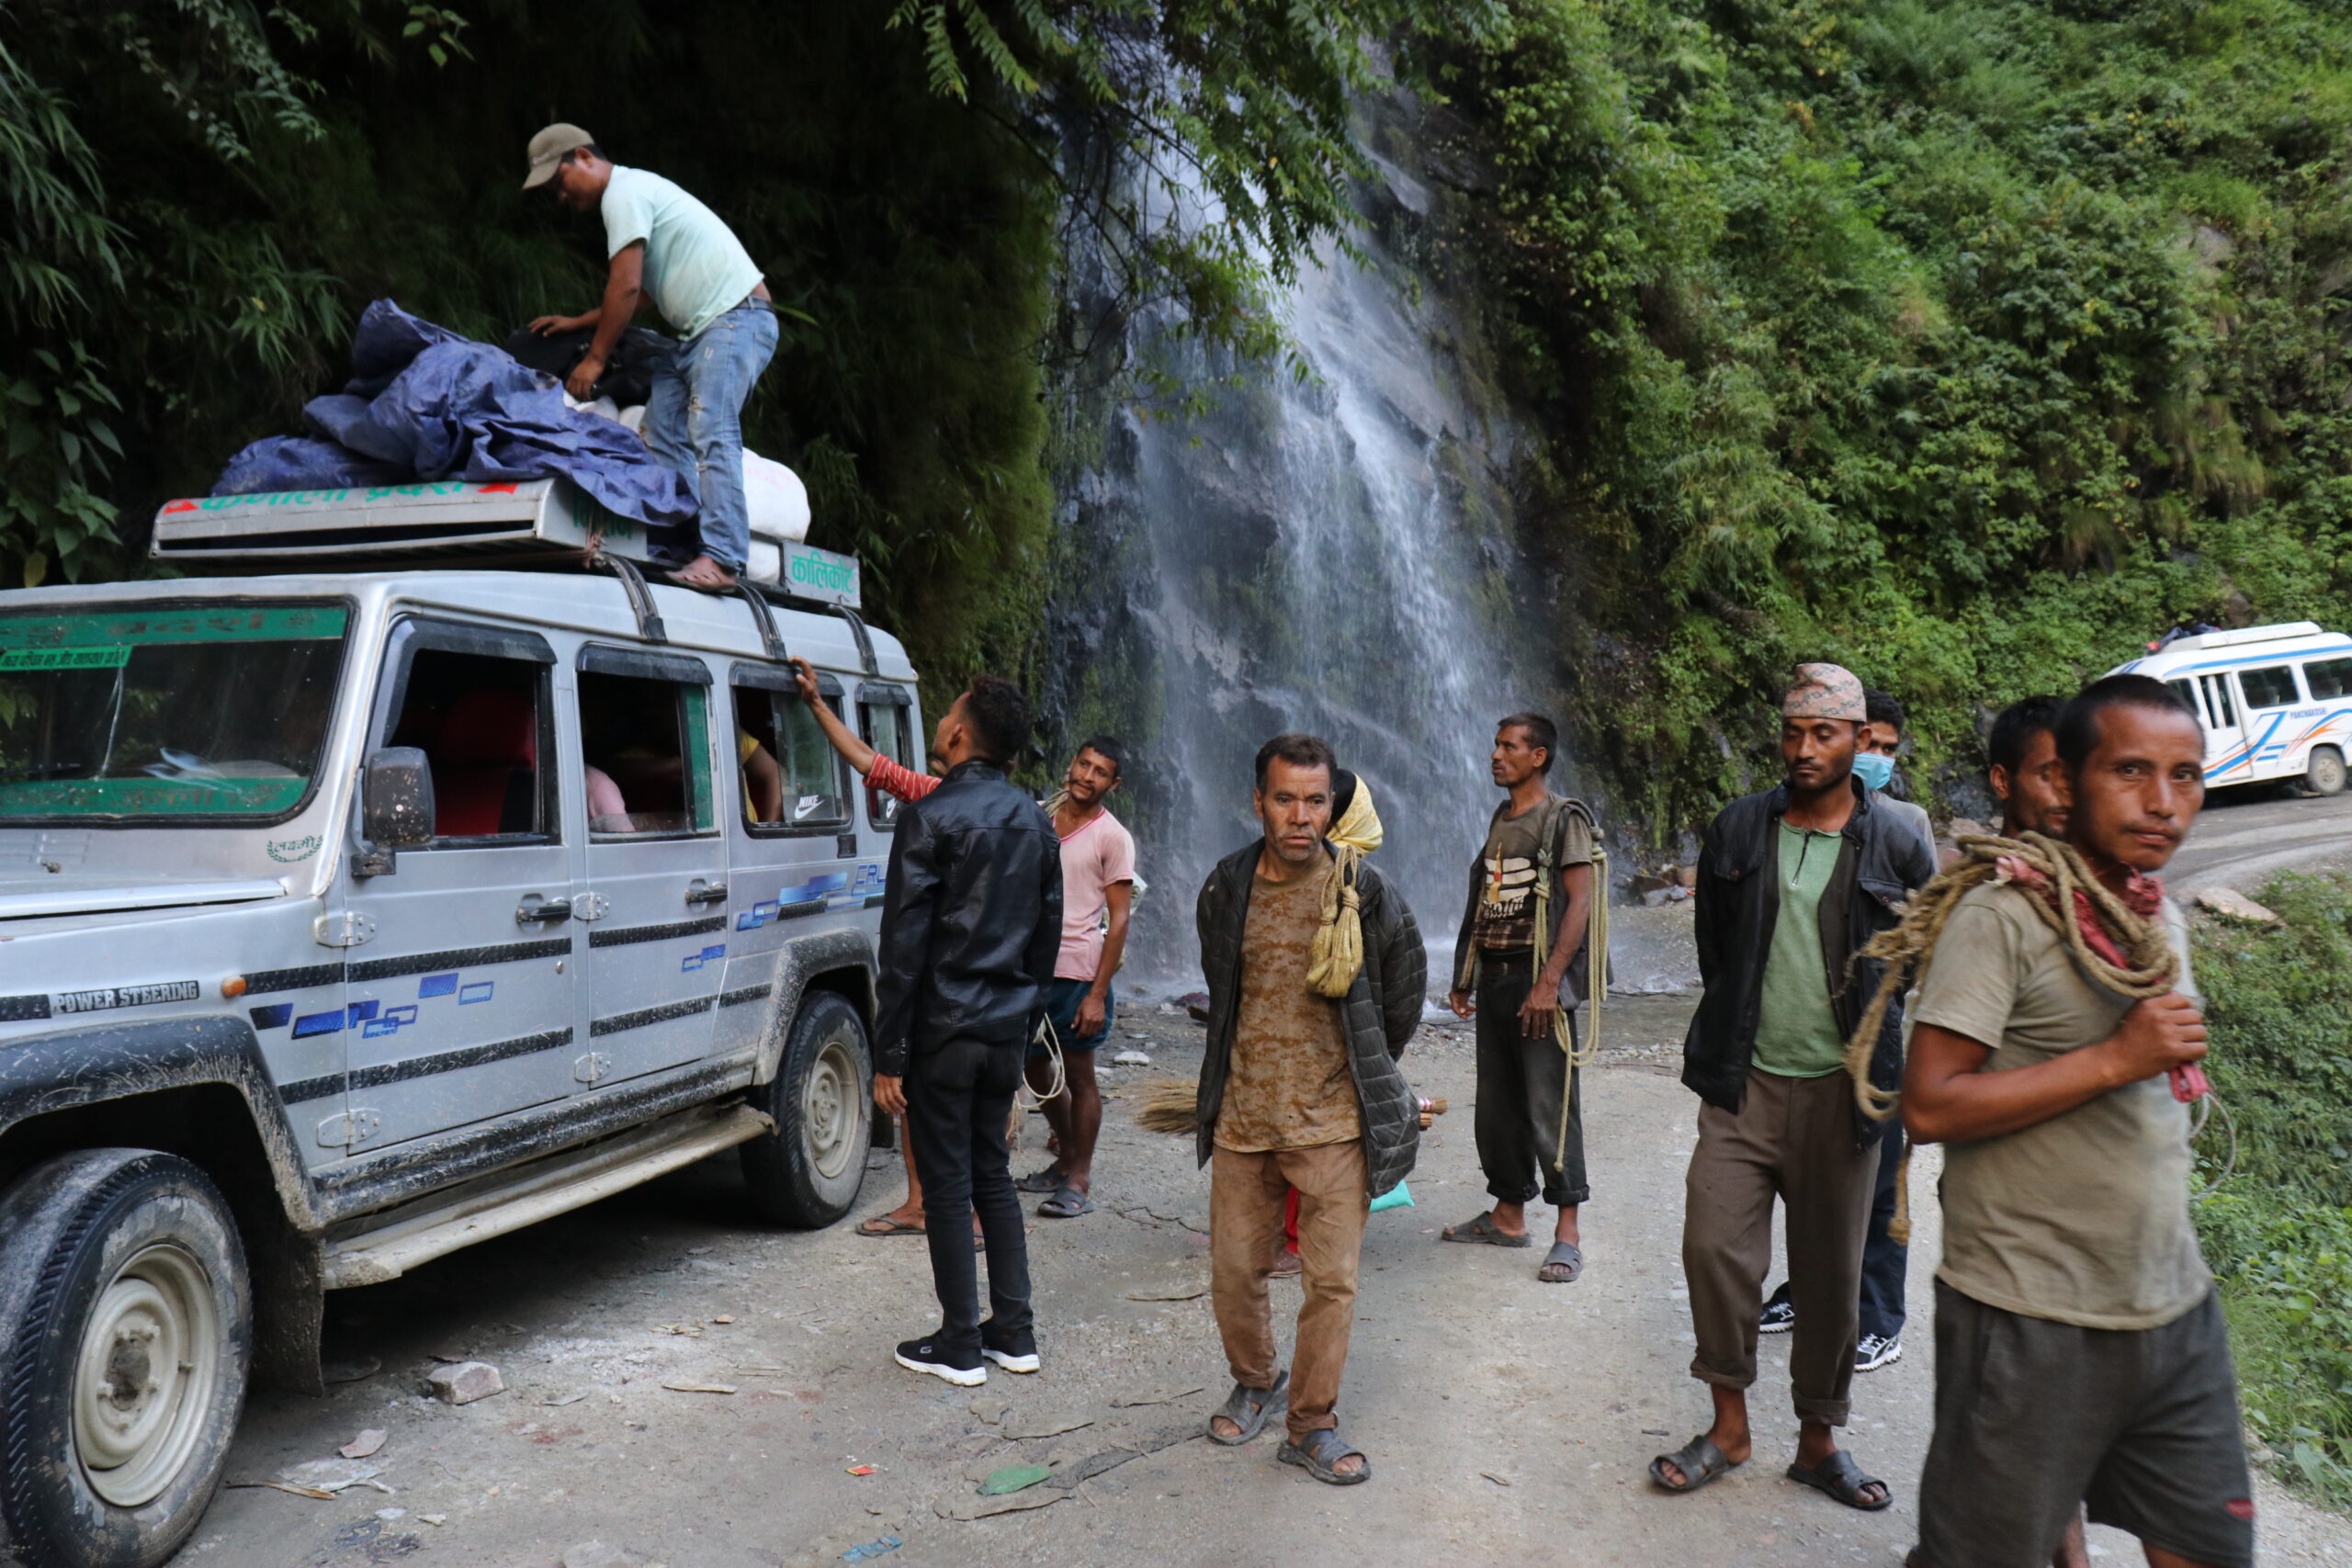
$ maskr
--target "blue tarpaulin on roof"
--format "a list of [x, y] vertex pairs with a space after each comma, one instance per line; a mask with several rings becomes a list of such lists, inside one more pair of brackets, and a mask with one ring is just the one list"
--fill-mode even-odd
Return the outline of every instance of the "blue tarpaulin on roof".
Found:
[[622, 424], [566, 406], [560, 383], [553, 377], [526, 368], [500, 348], [465, 339], [380, 299], [368, 306], [356, 328], [352, 354], [354, 377], [343, 392], [312, 400], [303, 410], [308, 436], [264, 438], [232, 457], [212, 490], [218, 495], [456, 479], [491, 483], [560, 476], [617, 515], [656, 527], [690, 523], [697, 509], [690, 483], [655, 460], [640, 438]]

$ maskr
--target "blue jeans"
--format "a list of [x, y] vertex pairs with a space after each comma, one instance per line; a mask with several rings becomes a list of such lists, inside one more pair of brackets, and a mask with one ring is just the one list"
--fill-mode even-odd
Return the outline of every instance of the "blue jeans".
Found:
[[686, 479], [697, 498], [700, 548], [714, 561], [734, 573], [747, 565], [750, 544], [748, 513], [742, 480], [741, 410], [777, 346], [779, 331], [775, 314], [765, 301], [752, 300], [722, 313], [702, 333], [675, 345], [667, 362], [656, 369], [641, 433], [654, 458]]

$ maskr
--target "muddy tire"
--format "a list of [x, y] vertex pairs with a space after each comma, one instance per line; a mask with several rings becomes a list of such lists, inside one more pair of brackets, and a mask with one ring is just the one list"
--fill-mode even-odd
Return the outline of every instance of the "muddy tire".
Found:
[[200, 1168], [175, 1156], [130, 1148], [64, 1154], [31, 1168], [0, 1197], [0, 1507], [8, 1545], [32, 1568], [153, 1568], [172, 1557], [194, 1531], [218, 1488], [246, 1392], [252, 1345], [251, 1295], [243, 1251], [224, 1200]]
[[779, 1224], [809, 1229], [830, 1225], [849, 1212], [862, 1188], [873, 1122], [871, 1058], [865, 1026], [854, 1007], [838, 993], [812, 990], [804, 998], [774, 1080], [758, 1091], [755, 1103], [776, 1122], [777, 1131], [742, 1145], [742, 1166], [754, 1206], [763, 1217]]
[[2303, 784], [2306, 793], [2312, 795], [2332, 795], [2341, 793], [2346, 785], [2347, 772], [2346, 761], [2341, 751], [2335, 747], [2318, 747], [2309, 756]]

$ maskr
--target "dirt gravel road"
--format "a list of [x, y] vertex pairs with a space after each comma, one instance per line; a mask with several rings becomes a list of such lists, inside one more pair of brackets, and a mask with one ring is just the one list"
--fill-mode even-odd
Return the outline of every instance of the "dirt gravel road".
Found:
[[[1922, 1157], [1908, 1355], [1858, 1382], [1852, 1446], [1897, 1492], [1890, 1511], [1858, 1515], [1781, 1478], [1792, 1450], [1783, 1339], [1766, 1341], [1757, 1460], [1702, 1495], [1674, 1499], [1645, 1484], [1644, 1462], [1703, 1426], [1706, 1397], [1686, 1372], [1690, 1336], [1678, 1257], [1681, 1186], [1696, 1102], [1671, 1077], [1687, 998], [1611, 1002], [1612, 1055], [1589, 1087], [1594, 1200], [1586, 1213], [1588, 1274], [1572, 1287], [1535, 1282], [1536, 1253], [1439, 1245], [1436, 1229], [1484, 1207], [1471, 1142], [1468, 1033], [1431, 1027], [1408, 1062], [1418, 1089], [1453, 1102], [1424, 1144], [1413, 1208], [1374, 1216], [1341, 1417], [1376, 1468], [1370, 1485], [1334, 1490], [1275, 1462], [1275, 1435], [1234, 1450], [1193, 1437], [1226, 1384], [1204, 1286], [1206, 1186], [1184, 1140], [1141, 1133], [1125, 1099], [1110, 1105], [1096, 1214], [1031, 1224], [1045, 1372], [996, 1376], [976, 1395], [893, 1368], [889, 1345], [935, 1321], [920, 1243], [766, 1230], [751, 1216], [727, 1159], [330, 1303], [334, 1350], [381, 1369], [318, 1400], [267, 1394], [254, 1401], [231, 1469], [235, 1481], [269, 1480], [380, 1427], [374, 1480], [323, 1501], [252, 1486], [224, 1492], [182, 1563], [343, 1565], [402, 1559], [509, 1568], [623, 1562], [691, 1568], [838, 1562], [843, 1550], [896, 1535], [891, 1568], [1056, 1563], [1080, 1568], [1532, 1562], [1739, 1568], [1894, 1567], [1912, 1538], [1914, 1484], [1928, 1433], [1932, 1371], [1927, 1301], [1936, 1242], [1932, 1156]], [[2264, 1488], [2265, 1562], [2352, 1562], [2352, 1524]], [[1149, 1051], [1153, 1066], [1114, 1074], [1116, 1095], [1195, 1068], [1199, 1029], [1156, 1009], [1120, 1022], [1116, 1045]], [[415, 1393], [436, 1357], [480, 1357], [501, 1369], [509, 1392], [458, 1408]], [[977, 1475], [1025, 1460], [1055, 1466], [1053, 1480], [1007, 1501], [1052, 1499], [1045, 1508], [975, 1519]], [[871, 1176], [861, 1215], [898, 1201], [895, 1168]], [[1033, 1118], [1020, 1168], [1038, 1162], [1043, 1123]], [[2106, 1562], [2139, 1560], [2118, 1537], [2099, 1542]], [[1297, 1287], [1279, 1284], [1277, 1314], [1295, 1312]]]

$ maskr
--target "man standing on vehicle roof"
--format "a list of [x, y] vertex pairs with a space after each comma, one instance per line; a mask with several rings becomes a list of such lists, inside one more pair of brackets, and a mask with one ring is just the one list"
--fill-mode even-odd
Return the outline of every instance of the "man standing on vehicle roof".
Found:
[[601, 306], [581, 316], [541, 315], [529, 324], [543, 334], [594, 328], [592, 344], [565, 383], [573, 398], [585, 401], [647, 294], [681, 339], [667, 363], [656, 370], [641, 433], [655, 459], [690, 481], [697, 499], [700, 554], [668, 578], [683, 585], [718, 592], [731, 588], [749, 559], [749, 514], [743, 487], [741, 412], [778, 344], [778, 321], [760, 270], [734, 232], [704, 204], [662, 175], [611, 164], [586, 130], [560, 122], [543, 129], [528, 143], [526, 190], [551, 185], [566, 208], [602, 215], [610, 263]]
[[[1023, 1048], [1040, 1012], [1061, 941], [1062, 876], [1055, 832], [1046, 813], [1005, 778], [1004, 769], [1029, 741], [1030, 705], [1008, 682], [980, 674], [939, 721], [933, 749], [947, 766], [940, 786], [899, 814], [890, 853], [879, 950], [875, 1102], [885, 1114], [904, 1114], [923, 1177], [927, 1238], [944, 1319], [936, 1333], [897, 1346], [898, 1363], [966, 1387], [986, 1382], [985, 1359], [1016, 1373], [1038, 1371], [1024, 1235], [1004, 1135], [1022, 1074]], [[978, 1208], [988, 1256], [991, 1315], [980, 1321], [968, 1218]]]
[[1542, 714], [1514, 713], [1499, 720], [1490, 761], [1491, 779], [1509, 795], [1493, 814], [1482, 853], [1473, 866], [1448, 1003], [1458, 1017], [1476, 1019], [1476, 1146], [1493, 1203], [1488, 1211], [1442, 1232], [1442, 1240], [1520, 1247], [1531, 1246], [1524, 1205], [1539, 1193], [1556, 1209], [1554, 1241], [1536, 1278], [1544, 1282], [1573, 1282], [1583, 1270], [1577, 1209], [1589, 1196], [1584, 1152], [1580, 1076], [1568, 1056], [1577, 1036], [1574, 1007], [1586, 989], [1573, 990], [1564, 1019], [1561, 1006], [1572, 963], [1583, 955], [1593, 889], [1591, 815], [1582, 803], [1551, 793], [1547, 784], [1557, 748], [1556, 727]]
[[1134, 839], [1103, 804], [1122, 781], [1127, 750], [1116, 738], [1098, 734], [1079, 746], [1051, 810], [1059, 842], [1064, 890], [1063, 933], [1053, 980], [1046, 992], [1046, 1013], [1061, 1051], [1065, 1084], [1057, 1095], [1050, 1054], [1035, 1041], [1029, 1047], [1028, 1081], [1038, 1095], [1056, 1138], [1056, 1161], [1018, 1182], [1021, 1190], [1049, 1194], [1036, 1212], [1045, 1218], [1072, 1218], [1091, 1212], [1091, 1163], [1102, 1121], [1102, 1100], [1095, 1075], [1096, 1050], [1108, 1037], [1114, 1004], [1112, 982], [1125, 953], [1136, 874]]

